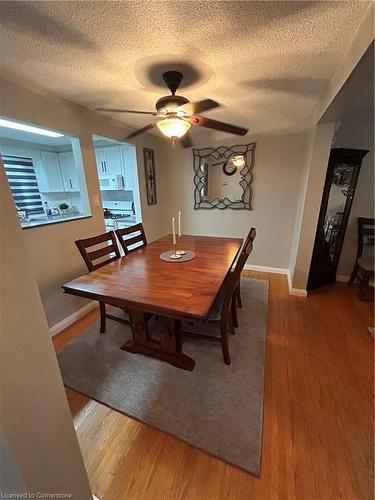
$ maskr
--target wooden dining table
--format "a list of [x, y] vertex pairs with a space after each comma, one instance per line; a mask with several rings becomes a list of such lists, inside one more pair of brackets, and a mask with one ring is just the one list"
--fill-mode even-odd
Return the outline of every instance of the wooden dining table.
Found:
[[[121, 349], [134, 353], [140, 353], [166, 361], [180, 368], [193, 370], [196, 361], [183, 353], [178, 331], [178, 320], [187, 319], [207, 319], [227, 275], [230, 271], [242, 245], [243, 239], [184, 235], [180, 239], [181, 248], [195, 252], [195, 258], [185, 262], [178, 261], [168, 262], [159, 258], [162, 253], [173, 248], [171, 235], [167, 235], [150, 244], [91, 272], [85, 274], [63, 285], [64, 292], [98, 301], [124, 309], [129, 313], [131, 324], [133, 339], [125, 342]], [[151, 337], [148, 325], [151, 314], [158, 318], [158, 338]]]

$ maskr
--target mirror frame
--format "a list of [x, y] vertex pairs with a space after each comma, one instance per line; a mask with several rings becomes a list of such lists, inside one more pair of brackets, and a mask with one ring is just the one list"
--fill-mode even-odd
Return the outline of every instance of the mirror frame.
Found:
[[[215, 209], [213, 208], [224, 209], [229, 208], [237, 210], [243, 209], [248, 210], [252, 210], [252, 192], [251, 185], [253, 181], [254, 154], [256, 142], [247, 145], [225, 146], [220, 146], [216, 149], [210, 148], [193, 149], [193, 158], [194, 180], [195, 189], [194, 192], [194, 209]], [[222, 198], [216, 198], [211, 201], [203, 200], [201, 194], [206, 186], [206, 181], [207, 173], [203, 172], [201, 168], [202, 160], [211, 157], [217, 161], [221, 159], [226, 160], [234, 154], [242, 154], [245, 159], [245, 166], [241, 169], [239, 173], [241, 177], [239, 184], [243, 191], [242, 195], [240, 200], [233, 201], [226, 197]]]

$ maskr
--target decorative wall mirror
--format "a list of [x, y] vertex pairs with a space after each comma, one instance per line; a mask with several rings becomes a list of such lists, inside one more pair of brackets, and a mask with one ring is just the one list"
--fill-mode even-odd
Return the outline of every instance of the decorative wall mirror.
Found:
[[235, 209], [246, 209], [251, 210], [252, 193], [251, 186], [253, 178], [252, 173], [254, 162], [254, 157], [255, 143], [250, 144], [234, 146], [229, 147], [221, 146], [215, 149], [211, 148], [193, 149], [193, 156], [194, 178], [195, 189], [194, 196], [195, 200], [194, 209], [211, 209], [215, 208], [222, 209], [228, 208]]

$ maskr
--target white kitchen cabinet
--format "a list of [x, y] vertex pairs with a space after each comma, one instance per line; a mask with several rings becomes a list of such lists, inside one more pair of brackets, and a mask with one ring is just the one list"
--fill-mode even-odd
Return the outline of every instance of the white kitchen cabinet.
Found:
[[105, 158], [104, 151], [102, 151], [106, 148], [97, 148], [96, 146], [95, 151], [95, 153], [97, 166], [98, 176], [101, 177], [105, 174]]
[[62, 177], [64, 186], [64, 190], [69, 192], [76, 191], [80, 191], [78, 178], [73, 152], [62, 152], [58, 154], [61, 170]]
[[123, 171], [122, 172], [124, 179], [125, 190], [129, 190], [134, 191], [135, 184], [132, 173], [134, 170], [133, 166], [135, 165], [136, 170], [136, 162], [134, 153], [129, 146], [123, 145], [125, 146], [121, 146], [121, 155]]
[[122, 166], [121, 150], [119, 146], [96, 148], [96, 153], [97, 167], [99, 176], [112, 175], [123, 175]]
[[122, 167], [120, 147], [109, 147], [104, 150], [105, 157], [104, 162], [105, 160], [105, 173], [115, 175], [122, 175]]
[[60, 166], [59, 158], [57, 153], [45, 151], [40, 151], [41, 161], [33, 162], [39, 188], [40, 192], [61, 192], [65, 190], [62, 176]]

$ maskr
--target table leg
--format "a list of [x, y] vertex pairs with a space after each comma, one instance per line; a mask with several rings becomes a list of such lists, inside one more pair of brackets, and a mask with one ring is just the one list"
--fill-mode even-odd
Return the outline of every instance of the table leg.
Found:
[[195, 361], [181, 352], [181, 346], [178, 338], [177, 329], [177, 320], [163, 316], [158, 316], [159, 335], [160, 341], [155, 340], [150, 338], [148, 328], [148, 324], [143, 311], [135, 310], [129, 310], [129, 314], [133, 336], [133, 340], [126, 342], [120, 349], [134, 353], [140, 353], [146, 355], [168, 362], [173, 365], [180, 368], [192, 371], [195, 365]]

